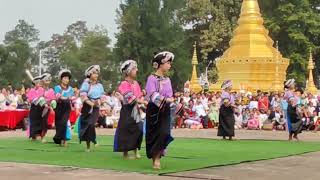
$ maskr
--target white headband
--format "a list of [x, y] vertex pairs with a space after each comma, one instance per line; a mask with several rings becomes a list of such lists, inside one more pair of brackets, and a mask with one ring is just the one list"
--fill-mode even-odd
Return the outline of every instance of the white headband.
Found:
[[100, 66], [98, 65], [94, 65], [90, 66], [85, 72], [85, 75], [86, 77], [91, 76], [92, 73], [96, 71], [99, 73], [100, 73]]
[[128, 60], [123, 63], [122, 64], [120, 70], [120, 72], [124, 74], [128, 74], [135, 68], [137, 68], [137, 64], [136, 61], [132, 60]]
[[58, 78], [61, 79], [61, 77], [64, 73], [68, 73], [71, 77], [71, 71], [67, 69], [62, 69], [58, 74]]
[[[158, 67], [159, 69], [159, 65], [162, 64], [163, 64], [171, 60], [173, 61], [174, 59], [174, 54], [168, 51], [165, 51], [161, 52], [155, 55], [153, 61], [153, 65], [152, 63], [153, 68], [157, 69]], [[157, 56], [161, 56], [161, 60], [159, 57]]]
[[47, 73], [44, 73], [41, 78], [41, 80], [48, 81], [52, 79], [51, 74]]
[[289, 87], [290, 86], [294, 85], [295, 84], [295, 80], [294, 79], [290, 79], [286, 81], [285, 85]]

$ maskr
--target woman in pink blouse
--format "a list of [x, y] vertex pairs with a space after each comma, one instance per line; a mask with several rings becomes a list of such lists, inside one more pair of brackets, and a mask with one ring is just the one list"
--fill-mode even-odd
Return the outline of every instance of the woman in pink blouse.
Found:
[[51, 75], [47, 73], [46, 73], [41, 76], [35, 77], [33, 80], [34, 88], [32, 88], [29, 92], [28, 90], [27, 96], [28, 100], [31, 104], [30, 112], [29, 117], [29, 138], [32, 138], [32, 140], [36, 140], [40, 135], [42, 142], [46, 142], [44, 138], [46, 134], [47, 130], [48, 122], [47, 124], [48, 117], [50, 110], [52, 104], [53, 108], [55, 103], [54, 104], [55, 95], [53, 89], [49, 88], [49, 85], [51, 81]]
[[142, 93], [141, 89], [138, 83], [135, 79], [138, 71], [137, 64], [134, 60], [126, 60], [121, 66], [120, 70], [124, 77], [124, 80], [119, 84], [117, 96], [121, 100], [122, 106], [120, 113], [120, 117], [117, 128], [115, 133], [114, 144], [114, 152], [123, 152], [123, 157], [128, 160], [128, 152], [133, 150], [135, 155], [135, 159], [139, 159], [140, 157], [138, 150], [140, 150], [143, 137], [143, 132], [139, 128], [139, 124], [143, 123], [141, 115], [139, 109], [139, 104], [143, 104], [147, 105], [147, 102], [143, 100]]

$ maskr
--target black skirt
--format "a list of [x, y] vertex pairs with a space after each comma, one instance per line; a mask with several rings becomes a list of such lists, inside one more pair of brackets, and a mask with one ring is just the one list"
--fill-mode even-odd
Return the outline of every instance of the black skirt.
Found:
[[288, 129], [289, 133], [294, 134], [298, 134], [302, 132], [303, 126], [303, 122], [299, 117], [297, 113], [297, 108], [296, 106], [288, 105], [287, 114]]
[[35, 138], [38, 136], [44, 137], [46, 135], [48, 127], [48, 118], [50, 111], [50, 109], [44, 117], [42, 117], [42, 113], [44, 109], [44, 107], [39, 106], [41, 105], [36, 105], [32, 104], [30, 109], [29, 118], [29, 127], [30, 125], [29, 134], [29, 138]]
[[61, 141], [64, 140], [65, 142], [66, 138], [67, 126], [71, 110], [71, 105], [70, 100], [58, 100], [56, 109], [55, 110], [55, 119], [56, 133], [53, 139], [56, 144], [61, 144]]
[[114, 142], [114, 152], [123, 152], [138, 149], [140, 150], [143, 137], [143, 131], [141, 131], [139, 127], [139, 123], [136, 123], [136, 122], [132, 116], [131, 118], [131, 114], [135, 106], [134, 104], [132, 105], [123, 105], [120, 112], [120, 117], [117, 128], [115, 133]]
[[159, 153], [161, 153], [161, 157], [162, 156], [164, 151], [170, 143], [171, 142], [173, 141], [173, 137], [171, 135], [170, 129], [171, 117], [170, 112], [170, 108], [169, 104], [165, 104], [160, 110], [154, 103], [150, 102], [149, 103], [146, 112], [146, 150], [147, 156], [149, 159], [153, 157]]
[[80, 117], [79, 122], [80, 129], [79, 132], [79, 139], [81, 144], [81, 141], [92, 142], [95, 144], [97, 143], [96, 140], [96, 136], [95, 125], [99, 117], [99, 108], [97, 107], [90, 108], [92, 107], [87, 104], [87, 103], [84, 103], [82, 108]]
[[230, 106], [228, 106], [228, 107], [223, 104], [224, 105], [221, 105], [219, 112], [219, 119], [218, 134], [216, 135], [221, 136], [226, 136], [228, 137], [233, 136], [235, 135], [234, 130], [235, 121], [233, 108]]

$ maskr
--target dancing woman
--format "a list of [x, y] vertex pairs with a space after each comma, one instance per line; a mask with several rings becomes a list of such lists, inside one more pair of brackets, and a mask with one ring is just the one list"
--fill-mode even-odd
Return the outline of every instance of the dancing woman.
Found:
[[100, 106], [102, 103], [104, 95], [104, 89], [102, 84], [98, 83], [98, 79], [100, 72], [100, 65], [91, 65], [85, 72], [86, 78], [82, 84], [80, 90], [80, 95], [83, 102], [83, 106], [81, 112], [81, 114], [78, 121], [79, 129], [78, 133], [80, 142], [85, 141], [87, 145], [86, 151], [89, 152], [90, 150], [90, 145], [92, 141], [93, 144], [97, 144], [96, 137], [95, 125], [99, 117]]
[[29, 129], [28, 127], [29, 134], [29, 138], [32, 138], [32, 140], [36, 140], [42, 133], [41, 120], [42, 122], [42, 111], [43, 109], [41, 105], [40, 104], [40, 99], [43, 95], [44, 93], [44, 89], [42, 88], [41, 81], [41, 76], [36, 76], [38, 77], [33, 78], [32, 82], [34, 86], [34, 87], [29, 90], [26, 95], [28, 100], [29, 101], [31, 105], [29, 115]]
[[123, 156], [126, 160], [128, 157], [128, 151], [134, 151], [136, 160], [140, 158], [139, 151], [140, 150], [143, 137], [143, 132], [139, 129], [139, 125], [142, 121], [139, 105], [142, 104], [148, 105], [146, 104], [149, 103], [142, 98], [142, 92], [138, 82], [135, 80], [138, 70], [136, 61], [130, 60], [126, 60], [121, 66], [120, 71], [124, 76], [124, 80], [119, 84], [117, 96], [121, 100], [122, 106], [120, 113], [120, 117], [116, 131], [114, 141], [114, 152], [123, 152]]
[[287, 140], [291, 141], [292, 139], [293, 138], [299, 141], [298, 134], [302, 132], [303, 123], [301, 119], [302, 115], [301, 116], [302, 113], [298, 105], [299, 98], [295, 95], [295, 80], [293, 79], [289, 79], [285, 84], [285, 89], [286, 89], [284, 97], [288, 102], [287, 115], [287, 127], [289, 134], [289, 139]]
[[51, 74], [47, 73], [44, 73], [41, 78], [42, 82], [42, 86], [44, 90], [43, 99], [43, 104], [41, 100], [40, 99], [40, 103], [43, 108], [42, 113], [42, 120], [41, 122], [42, 132], [41, 136], [42, 142], [46, 142], [44, 138], [47, 132], [48, 123], [48, 119], [50, 112], [54, 110], [56, 107], [56, 99], [54, 91], [50, 86], [52, 78]]
[[153, 160], [153, 169], [161, 169], [160, 159], [165, 153], [167, 147], [169, 143], [173, 141], [170, 131], [171, 109], [176, 108], [177, 114], [182, 108], [181, 104], [178, 108], [175, 107], [172, 88], [171, 81], [165, 74], [169, 71], [171, 67], [171, 63], [174, 59], [174, 55], [170, 52], [165, 51], [155, 55], [153, 59], [153, 66], [156, 70], [155, 73], [150, 75], [147, 80], [146, 87], [147, 97], [149, 101], [146, 112], [146, 147], [147, 157]]
[[67, 145], [66, 141], [71, 139], [70, 128], [71, 125], [69, 119], [70, 114], [72, 107], [72, 100], [74, 100], [74, 91], [72, 87], [69, 84], [71, 77], [71, 71], [67, 70], [68, 69], [64, 69], [59, 72], [58, 76], [61, 82], [60, 85], [55, 86], [54, 91], [55, 89], [55, 93], [57, 100], [57, 106], [55, 110], [55, 119], [56, 133], [53, 139], [55, 143], [60, 145], [61, 146], [65, 146]]
[[234, 129], [235, 122], [234, 113], [234, 107], [235, 109], [234, 101], [234, 97], [231, 93], [232, 86], [232, 82], [231, 80], [227, 80], [225, 81], [224, 81], [221, 87], [222, 88], [221, 101], [221, 105], [219, 111], [219, 117], [218, 136], [223, 136], [223, 139], [229, 138], [229, 140], [232, 140], [232, 137], [235, 136]]

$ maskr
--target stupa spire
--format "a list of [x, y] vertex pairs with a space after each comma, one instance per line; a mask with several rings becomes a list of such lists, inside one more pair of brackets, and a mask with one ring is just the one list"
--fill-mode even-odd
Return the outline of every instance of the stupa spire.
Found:
[[314, 83], [313, 74], [313, 69], [315, 68], [312, 55], [312, 51], [310, 48], [309, 55], [308, 68], [309, 72], [309, 76], [307, 85], [306, 90], [307, 91], [315, 95], [316, 95], [318, 91]]
[[289, 60], [282, 57], [282, 55], [274, 46], [273, 48], [274, 42], [269, 36], [269, 32], [263, 25], [264, 21], [260, 12], [259, 4], [257, 0], [243, 0], [242, 4], [240, 17], [238, 21], [238, 25], [234, 32], [229, 44], [230, 46], [218, 60], [216, 64], [218, 69], [219, 79], [214, 89], [218, 89], [223, 81], [230, 79], [233, 81], [233, 89], [238, 90], [244, 86], [248, 89], [255, 90], [273, 91], [283, 89], [278, 84], [275, 88], [275, 82], [282, 84], [286, 78], [286, 70], [289, 64]]
[[198, 61], [196, 47], [196, 41], [193, 46], [194, 47], [192, 59], [192, 67], [193, 65], [192, 75], [190, 83], [190, 89], [192, 92], [196, 92], [197, 93], [201, 91], [202, 89], [202, 88], [199, 83], [199, 80], [197, 76], [197, 69]]

